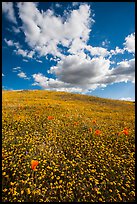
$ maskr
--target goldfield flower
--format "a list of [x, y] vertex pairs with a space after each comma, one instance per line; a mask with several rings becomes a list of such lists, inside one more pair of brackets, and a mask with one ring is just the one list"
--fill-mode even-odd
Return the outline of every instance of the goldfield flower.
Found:
[[[64, 101], [62, 96], [68, 97], [67, 93], [51, 92], [42, 91], [14, 92], [7, 91], [3, 94], [2, 107], [2, 153], [4, 156], [2, 159], [2, 202], [71, 202], [75, 201], [80, 202], [127, 202], [135, 200], [135, 146], [134, 137], [135, 139], [134, 122], [134, 104], [124, 102], [124, 109], [120, 102], [107, 101], [102, 105], [102, 99], [97, 99], [93, 103], [86, 100], [85, 96], [75, 96], [81, 100], [68, 101]], [[92, 122], [92, 119], [98, 119]], [[20, 110], [18, 108], [20, 102]]]

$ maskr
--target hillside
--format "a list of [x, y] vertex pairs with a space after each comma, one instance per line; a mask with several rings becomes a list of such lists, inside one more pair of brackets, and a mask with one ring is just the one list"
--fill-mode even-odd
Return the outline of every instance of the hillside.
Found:
[[[97, 201], [111, 201], [115, 202], [126, 201], [135, 201], [135, 108], [135, 104], [132, 102], [104, 99], [96, 97], [62, 92], [42, 91], [37, 90], [35, 91], [3, 91], [2, 94], [2, 183], [2, 198], [3, 202], [10, 201], [32, 202], [73, 201], [89, 201], [93, 202]], [[35, 159], [39, 162], [35, 172], [31, 167], [31, 161]]]

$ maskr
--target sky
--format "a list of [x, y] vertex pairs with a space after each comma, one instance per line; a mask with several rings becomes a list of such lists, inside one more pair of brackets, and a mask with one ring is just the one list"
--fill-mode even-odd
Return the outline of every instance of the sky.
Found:
[[6, 90], [36, 90], [34, 89], [61, 91], [91, 95], [106, 98], [134, 101], [135, 99], [135, 2], [2, 2], [2, 88]]

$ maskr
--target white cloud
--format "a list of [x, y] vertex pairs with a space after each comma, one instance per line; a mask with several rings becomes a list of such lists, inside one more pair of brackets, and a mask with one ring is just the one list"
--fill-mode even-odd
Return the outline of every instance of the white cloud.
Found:
[[89, 45], [87, 45], [86, 48], [89, 52], [90, 50], [90, 52], [92, 56], [97, 55], [95, 56], [100, 56], [104, 57], [109, 55], [109, 51], [105, 48], [101, 47], [93, 47]]
[[2, 72], [2, 77], [5, 76]]
[[[47, 60], [53, 60], [57, 63], [46, 72], [53, 74], [56, 79], [49, 78], [40, 73], [33, 75], [34, 82], [33, 85], [37, 85], [45, 89], [86, 92], [97, 88], [98, 87], [105, 87], [109, 84], [125, 81], [130, 81], [135, 82], [135, 59], [128, 60], [119, 62], [116, 67], [109, 68], [115, 62], [109, 60], [113, 55], [124, 54], [125, 50], [129, 52], [134, 52], [134, 46], [133, 48], [135, 37], [131, 34], [125, 38], [124, 48], [119, 48], [118, 46], [113, 50], [109, 50], [105, 47], [110, 43], [107, 39], [102, 42], [103, 47], [94, 47], [88, 44], [89, 37], [91, 30], [93, 21], [93, 15], [89, 5], [84, 3], [80, 4], [77, 9], [66, 11], [68, 13], [61, 16], [55, 14], [53, 10], [49, 9], [45, 11], [38, 10], [38, 3], [30, 2], [19, 2], [17, 4], [19, 11], [19, 17], [22, 22], [22, 26], [18, 31], [16, 27], [13, 27], [14, 32], [18, 34], [19, 30], [24, 31], [25, 41], [29, 45], [29, 50], [24, 50], [19, 43], [5, 39], [8, 46], [15, 46], [16, 48], [15, 53], [29, 59], [34, 59], [41, 64], [43, 62], [38, 58], [44, 55]], [[21, 72], [17, 74], [19, 77], [27, 79], [25, 72]], [[26, 59], [22, 60], [26, 62]]]
[[95, 83], [109, 71], [110, 61], [103, 58], [104, 57], [93, 58], [90, 60], [84, 58], [81, 58], [76, 55], [74, 56], [66, 56], [64, 60], [58, 62], [57, 66], [51, 67], [50, 72], [50, 73], [54, 74], [62, 81], [67, 83], [71, 83], [71, 84], [90, 87], [91, 84]]
[[58, 3], [57, 3], [54, 5], [58, 8], [62, 7], [62, 5]]
[[102, 40], [102, 46], [103, 46], [107, 47], [110, 43], [110, 40], [109, 42], [106, 38], [103, 42]]
[[5, 37], [4, 40], [8, 46], [15, 46], [17, 50], [18, 49], [20, 48], [20, 44], [17, 42], [12, 41], [14, 40], [7, 40]]
[[120, 54], [124, 54], [125, 50], [124, 48], [122, 49], [117, 46], [116, 46], [115, 50], [110, 50], [109, 54], [110, 58], [114, 55]]
[[27, 59], [23, 59], [24, 62], [28, 62], [28, 60]]
[[116, 68], [113, 68], [110, 72], [112, 77], [115, 76], [116, 80], [115, 78], [115, 82], [119, 82], [126, 81], [124, 82], [131, 81], [134, 83], [135, 83], [135, 59], [135, 58], [128, 61], [121, 61]]
[[5, 15], [8, 20], [15, 24], [17, 24], [17, 23], [14, 11], [13, 2], [2, 2], [2, 11]]
[[5, 38], [4, 40], [8, 46], [14, 46], [14, 42], [12, 40], [8, 40]]
[[20, 33], [20, 28], [19, 27], [17, 28], [14, 26], [12, 26], [12, 31], [13, 29], [14, 33], [18, 34], [16, 33]]
[[15, 67], [12, 69], [17, 70], [21, 69], [22, 68], [18, 66], [19, 67]]
[[72, 6], [74, 6], [74, 7], [79, 5], [81, 3], [79, 2], [72, 2]]
[[53, 55], [53, 56], [57, 56], [62, 58], [64, 56], [61, 52], [61, 48], [57, 48], [61, 44], [70, 48], [72, 43], [73, 48], [76, 40], [76, 39], [82, 43], [86, 43], [89, 37], [90, 29], [90, 24], [93, 20], [89, 18], [90, 16], [90, 9], [89, 5], [84, 4], [79, 6], [79, 9], [70, 11], [68, 15], [66, 20], [64, 20], [64, 17], [56, 16], [53, 11], [49, 9], [45, 12], [41, 12], [37, 9], [37, 5], [33, 2], [21, 2], [19, 3], [18, 4], [19, 12], [19, 16], [21, 19], [23, 24], [22, 29], [24, 32], [26, 41], [30, 47], [35, 49], [40, 55], [41, 56], [45, 56], [49, 53]]
[[135, 53], [135, 33], [133, 33], [129, 35], [125, 38], [125, 43], [123, 43], [125, 47], [125, 51], [126, 50], [131, 53]]
[[22, 68], [20, 67], [14, 67], [13, 70], [20, 70]]
[[130, 101], [136, 101], [130, 97], [126, 97], [128, 98], [119, 98], [119, 100]]
[[46, 76], [42, 76], [44, 75], [40, 73], [36, 74], [34, 74], [32, 75], [34, 79], [35, 83], [31, 84], [34, 86], [37, 86], [35, 85], [42, 87], [43, 89], [47, 89], [59, 91], [74, 92], [80, 92], [83, 90], [80, 88], [76, 87], [72, 87], [72, 85], [68, 83], [65, 83], [57, 79], [50, 78], [44, 77]]
[[13, 51], [17, 54], [15, 55], [21, 55], [23, 57], [34, 59], [35, 59], [34, 56], [35, 52], [32, 50], [33, 51], [24, 50], [20, 48], [16, 50]]
[[19, 50], [14, 50], [14, 52], [18, 55], [23, 55], [21, 56], [26, 57], [28, 52], [22, 49], [17, 49]]
[[57, 79], [48, 78], [44, 76], [40, 73], [38, 74], [34, 74], [33, 77], [35, 81], [34, 85], [38, 85], [45, 89], [52, 89], [69, 91], [86, 92], [90, 89], [94, 89], [98, 87], [99, 86], [103, 86], [102, 84], [98, 83], [109, 71], [109, 67], [110, 61], [103, 58], [104, 57], [94, 58], [90, 60], [83, 58], [85, 57], [81, 58], [79, 56], [75, 55], [71, 56], [67, 56], [62, 60], [58, 62], [57, 66], [53, 66], [48, 72], [49, 73], [55, 74], [56, 78]]
[[11, 70], [13, 70], [13, 72], [17, 72], [21, 70], [21, 67], [15, 67]]
[[42, 63], [42, 61], [40, 60], [36, 60], [37, 62]]
[[58, 62], [56, 66], [51, 67], [48, 71], [48, 73], [55, 75], [56, 79], [49, 78], [44, 76], [41, 74], [34, 74], [33, 77], [35, 82], [34, 84], [39, 86], [45, 89], [53, 89], [70, 91], [74, 89], [71, 88], [75, 88], [76, 90], [84, 93], [85, 92], [96, 89], [98, 87], [105, 87], [109, 84], [121, 82], [125, 82], [130, 81], [134, 83], [135, 83], [135, 59], [128, 60], [119, 62], [115, 68], [110, 69], [111, 60], [103, 58], [102, 56], [98, 57], [94, 57], [91, 59], [87, 59], [84, 55], [82, 56], [74, 55], [70, 55], [68, 56]]
[[125, 42], [123, 43], [124, 47], [122, 49], [117, 46], [116, 46], [115, 50], [110, 50], [110, 57], [108, 58], [110, 58], [114, 55], [120, 54], [124, 54], [125, 51], [128, 51], [129, 53], [133, 53], [134, 55], [135, 51], [135, 33], [133, 33], [129, 35], [125, 38]]
[[28, 80], [29, 79], [24, 72], [20, 71], [22, 72], [20, 72], [16, 75], [19, 76], [21, 78], [27, 79]]

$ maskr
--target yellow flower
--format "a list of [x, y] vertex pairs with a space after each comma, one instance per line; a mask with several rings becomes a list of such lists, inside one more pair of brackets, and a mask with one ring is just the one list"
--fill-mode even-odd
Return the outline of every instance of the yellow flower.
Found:
[[60, 180], [59, 182], [61, 185], [62, 181], [62, 180]]
[[6, 187], [4, 190], [3, 188], [3, 192], [7, 192], [7, 191]]
[[60, 178], [60, 176], [58, 176], [57, 179], [58, 181]]
[[15, 189], [13, 194], [14, 196], [18, 194], [16, 190]]
[[10, 184], [12, 187], [15, 183], [14, 182], [10, 182]]
[[30, 194], [31, 192], [30, 193], [30, 188], [27, 188], [27, 193]]
[[125, 183], [126, 187], [130, 188], [129, 184], [126, 183], [126, 185]]

